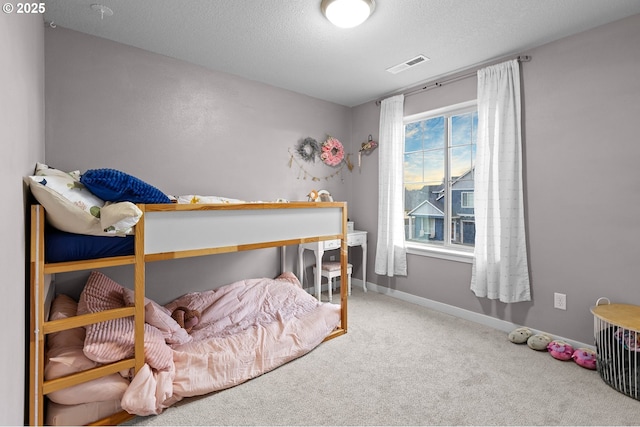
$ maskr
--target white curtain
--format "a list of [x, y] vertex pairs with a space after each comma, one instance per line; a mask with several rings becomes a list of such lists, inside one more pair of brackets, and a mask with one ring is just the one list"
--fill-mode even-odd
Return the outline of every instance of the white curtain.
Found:
[[478, 296], [510, 303], [530, 300], [530, 285], [526, 247], [522, 170], [521, 114], [519, 62], [515, 60], [478, 70], [478, 136], [475, 175], [475, 217], [476, 221], [475, 254], [472, 272], [471, 289]]
[[404, 236], [403, 174], [404, 132], [403, 116], [404, 112], [404, 95], [397, 95], [381, 101], [381, 108], [379, 134], [379, 183], [377, 246], [375, 264], [375, 272], [380, 275], [386, 275], [390, 277], [397, 275], [407, 275], [406, 250]]

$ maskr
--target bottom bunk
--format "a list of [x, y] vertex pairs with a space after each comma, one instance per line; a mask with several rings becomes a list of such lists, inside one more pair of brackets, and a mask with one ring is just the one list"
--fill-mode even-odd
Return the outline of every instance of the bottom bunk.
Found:
[[[339, 305], [319, 302], [304, 290], [293, 273], [284, 273], [275, 279], [261, 278], [244, 280], [203, 292], [189, 293], [163, 306], [145, 298], [144, 367], [132, 378], [130, 369], [57, 391], [49, 394], [45, 421], [52, 425], [76, 425], [92, 423], [122, 409], [131, 414], [142, 415], [159, 414], [166, 408], [186, 397], [201, 395], [231, 387], [267, 372], [309, 352], [318, 345], [340, 325], [341, 310]], [[126, 317], [49, 334], [44, 375], [47, 380], [64, 376], [131, 357], [134, 352], [134, 320]], [[61, 294], [54, 299], [49, 319], [53, 320], [133, 305], [133, 292], [98, 271], [92, 271], [78, 301]]]

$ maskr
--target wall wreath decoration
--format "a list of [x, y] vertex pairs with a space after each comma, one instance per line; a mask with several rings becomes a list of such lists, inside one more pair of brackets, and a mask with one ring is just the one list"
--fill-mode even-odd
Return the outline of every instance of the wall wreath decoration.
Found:
[[[350, 158], [350, 154], [346, 153], [342, 144], [337, 138], [327, 135], [327, 139], [320, 145], [315, 139], [308, 137], [301, 140], [293, 147], [288, 149], [290, 156], [288, 167], [292, 169], [294, 162], [299, 169], [297, 179], [305, 179], [310, 178], [314, 181], [328, 180], [336, 176], [341, 175], [345, 166], [351, 172], [354, 166]], [[325, 165], [334, 167], [329, 175], [322, 176], [317, 176], [313, 173], [307, 170], [303, 162], [314, 162], [318, 156]]]
[[301, 159], [307, 162], [315, 162], [316, 157], [320, 155], [320, 147], [317, 141], [310, 137], [308, 137], [301, 141], [300, 141], [296, 147], [296, 151]]
[[329, 136], [326, 141], [323, 142], [322, 147], [322, 152], [320, 156], [322, 161], [326, 164], [330, 166], [337, 166], [343, 161], [344, 157], [344, 148], [341, 142], [337, 139], [333, 137]]

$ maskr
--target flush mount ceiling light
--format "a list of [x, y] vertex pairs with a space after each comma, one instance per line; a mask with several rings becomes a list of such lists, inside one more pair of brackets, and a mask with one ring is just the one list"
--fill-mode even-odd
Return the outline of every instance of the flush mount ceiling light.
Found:
[[327, 18], [331, 22], [335, 25], [342, 28], [351, 28], [361, 24], [373, 13], [375, 6], [374, 0], [322, 0], [321, 5], [322, 12]]

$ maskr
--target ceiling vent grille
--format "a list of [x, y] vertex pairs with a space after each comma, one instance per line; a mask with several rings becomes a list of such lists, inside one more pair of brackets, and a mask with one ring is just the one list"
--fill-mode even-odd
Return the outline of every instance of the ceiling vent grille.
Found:
[[423, 55], [419, 55], [409, 60], [394, 66], [385, 70], [393, 74], [397, 74], [410, 68], [429, 60], [430, 59]]

